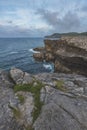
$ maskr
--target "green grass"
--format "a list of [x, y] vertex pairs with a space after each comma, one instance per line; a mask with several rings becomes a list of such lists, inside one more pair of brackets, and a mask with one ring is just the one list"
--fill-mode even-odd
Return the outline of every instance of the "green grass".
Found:
[[56, 81], [56, 88], [60, 90], [61, 91], [66, 91], [66, 88], [64, 86], [64, 81], [63, 80], [60, 80]]
[[23, 85], [17, 85], [14, 87], [14, 91], [17, 92], [19, 91], [30, 92], [32, 85], [33, 84], [25, 84]]
[[15, 93], [16, 92], [20, 91], [31, 92], [34, 96], [34, 105], [35, 105], [34, 109], [32, 113], [33, 118], [33, 122], [36, 120], [39, 115], [40, 114], [43, 103], [40, 101], [40, 90], [43, 89], [41, 88], [45, 86], [40, 82], [38, 81], [34, 81], [37, 82], [35, 86], [34, 83], [34, 82], [30, 84], [20, 85], [16, 85], [14, 88]]
[[25, 99], [23, 95], [19, 94], [17, 94], [17, 96], [21, 104], [23, 104], [25, 101]]
[[21, 113], [19, 109], [9, 105], [9, 107], [13, 112], [14, 116], [16, 119], [20, 119], [21, 117]]

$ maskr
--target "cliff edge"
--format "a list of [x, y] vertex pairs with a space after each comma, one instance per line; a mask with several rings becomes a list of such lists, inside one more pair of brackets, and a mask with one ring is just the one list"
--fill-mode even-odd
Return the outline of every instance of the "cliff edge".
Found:
[[39, 53], [39, 56], [38, 54], [34, 54], [34, 57], [37, 61], [38, 59], [41, 60], [52, 61], [54, 64], [54, 68], [55, 72], [72, 73], [82, 74], [87, 76], [87, 66], [86, 68], [87, 64], [87, 36], [63, 36], [59, 39], [46, 39], [44, 40], [45, 48], [44, 46], [45, 50], [43, 54], [43, 52]]

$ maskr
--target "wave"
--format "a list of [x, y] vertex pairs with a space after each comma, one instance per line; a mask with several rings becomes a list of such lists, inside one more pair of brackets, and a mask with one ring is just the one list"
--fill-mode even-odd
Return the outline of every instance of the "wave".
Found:
[[41, 53], [38, 51], [34, 51], [33, 49], [29, 49], [30, 52], [35, 53]]
[[48, 64], [43, 64], [43, 67], [46, 69], [52, 70], [53, 69], [51, 65], [50, 64], [46, 65]]
[[19, 52], [15, 51], [13, 52], [8, 53], [10, 54], [17, 54]]

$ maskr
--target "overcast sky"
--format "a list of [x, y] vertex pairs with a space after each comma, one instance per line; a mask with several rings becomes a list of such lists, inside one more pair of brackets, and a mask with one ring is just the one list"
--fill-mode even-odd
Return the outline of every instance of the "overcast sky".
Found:
[[42, 37], [46, 35], [54, 33], [71, 32], [80, 32], [87, 31], [87, 0], [0, 0], [0, 37]]

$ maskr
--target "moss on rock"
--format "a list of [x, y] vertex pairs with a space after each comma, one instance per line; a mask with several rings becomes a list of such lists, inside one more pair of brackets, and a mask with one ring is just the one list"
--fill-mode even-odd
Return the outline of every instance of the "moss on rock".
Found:
[[[17, 85], [15, 86], [14, 89], [15, 92], [22, 91], [27, 92], [31, 92], [33, 94], [34, 98], [34, 102], [35, 106], [33, 112], [32, 111], [33, 120], [33, 124], [34, 122], [37, 118], [39, 115], [40, 114], [43, 103], [43, 102], [40, 101], [40, 91], [42, 88], [43, 86], [44, 88], [44, 84], [40, 83], [42, 82], [36, 81], [29, 84], [19, 85]], [[23, 98], [19, 96], [19, 97], [21, 100], [22, 102], [23, 100]]]

